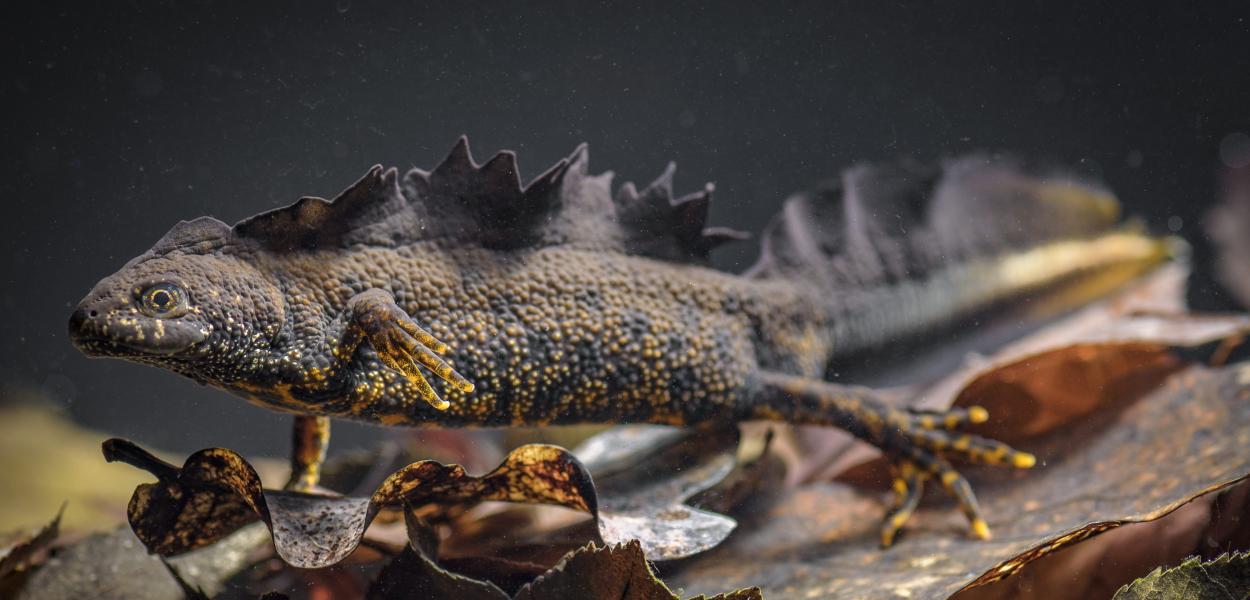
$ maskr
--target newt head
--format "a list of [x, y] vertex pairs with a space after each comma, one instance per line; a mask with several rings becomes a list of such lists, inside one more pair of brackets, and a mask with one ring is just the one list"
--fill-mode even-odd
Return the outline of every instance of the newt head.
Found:
[[221, 378], [195, 372], [198, 364], [224, 364], [211, 358], [239, 357], [238, 351], [267, 347], [279, 330], [285, 314], [285, 305], [280, 290], [248, 260], [248, 254], [229, 247], [230, 228], [212, 218], [180, 223], [150, 250], [129, 262], [118, 271], [101, 280], [80, 302], [69, 319], [69, 337], [76, 347], [91, 357], [114, 357], [167, 367], [200, 380]]

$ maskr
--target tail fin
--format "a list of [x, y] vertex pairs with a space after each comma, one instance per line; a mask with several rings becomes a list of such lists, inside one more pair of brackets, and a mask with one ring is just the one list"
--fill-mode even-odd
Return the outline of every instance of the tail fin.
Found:
[[753, 278], [813, 282], [821, 294], [835, 342], [835, 361], [860, 351], [912, 346], [896, 342], [942, 332], [965, 319], [1012, 306], [1009, 301], [1029, 295], [1027, 319], [1035, 322], [1101, 297], [1169, 257], [1170, 243], [1118, 225], [1119, 207], [1110, 192], [1062, 175], [1043, 175], [1006, 160], [976, 156], [953, 160], [936, 169], [907, 164], [896, 166], [862, 166], [844, 172], [841, 180], [811, 193], [796, 194], [765, 230], [760, 261], [746, 273]]
[[922, 278], [939, 267], [1063, 239], [1091, 237], [1112, 228], [1119, 219], [1118, 203], [1107, 189], [1058, 174], [1044, 174], [1007, 159], [978, 155], [951, 160], [938, 169], [914, 164], [859, 166], [844, 172], [840, 179], [815, 190], [791, 197], [763, 233], [761, 257], [747, 275], [759, 278], [801, 278], [818, 281], [830, 289], [872, 286]]

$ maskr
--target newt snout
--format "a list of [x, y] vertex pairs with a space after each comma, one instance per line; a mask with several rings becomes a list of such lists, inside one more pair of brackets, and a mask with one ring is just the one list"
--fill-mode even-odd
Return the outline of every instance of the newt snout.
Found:
[[99, 293], [96, 289], [81, 301], [69, 318], [68, 332], [71, 343], [90, 357], [140, 357], [146, 355], [167, 356], [183, 352], [206, 339], [208, 333], [188, 316], [189, 306], [186, 292], [172, 284], [162, 282], [136, 288], [136, 294], [121, 293], [114, 289], [109, 293]]

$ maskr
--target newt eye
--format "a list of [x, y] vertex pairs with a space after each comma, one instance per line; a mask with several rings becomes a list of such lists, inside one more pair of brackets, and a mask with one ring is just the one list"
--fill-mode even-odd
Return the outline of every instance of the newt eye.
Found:
[[181, 287], [171, 283], [158, 283], [143, 290], [140, 294], [140, 302], [142, 310], [150, 316], [155, 317], [173, 317], [184, 313], [187, 306], [187, 294]]

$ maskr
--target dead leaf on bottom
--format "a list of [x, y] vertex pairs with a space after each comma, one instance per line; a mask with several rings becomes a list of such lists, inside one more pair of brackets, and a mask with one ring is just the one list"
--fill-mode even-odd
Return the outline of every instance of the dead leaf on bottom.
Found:
[[[566, 554], [558, 564], [528, 577], [515, 586], [516, 594], [511, 595], [493, 583], [468, 577], [445, 568], [436, 559], [439, 541], [435, 530], [417, 517], [415, 511], [408, 506], [404, 513], [410, 542], [403, 553], [386, 566], [368, 593], [371, 600], [411, 598], [456, 598], [462, 600], [530, 600], [553, 598], [575, 598], [589, 600], [680, 600], [677, 596], [654, 575], [638, 540], [598, 548], [594, 542]], [[759, 589], [751, 588], [716, 596], [713, 600], [761, 600]], [[691, 600], [706, 600], [703, 595]]]
[[[584, 546], [589, 539], [617, 543], [638, 539], [648, 560], [658, 561], [687, 557], [719, 544], [736, 527], [736, 520], [724, 514], [763, 490], [765, 481], [778, 482], [784, 467], [767, 454], [771, 437], [768, 429], [753, 429], [740, 439], [736, 429], [694, 430], [648, 425], [618, 426], [589, 438], [573, 452], [594, 475], [599, 504], [599, 517], [595, 522], [574, 521], [563, 511], [536, 510], [534, 506], [480, 507], [477, 512], [444, 522], [447, 534], [440, 545], [439, 562], [482, 572], [485, 577], [501, 584], [527, 574], [526, 582], [533, 577], [533, 565], [552, 566], [569, 551]], [[517, 562], [513, 569], [497, 560]]]
[[1197, 557], [1192, 557], [1176, 567], [1166, 569], [1158, 568], [1146, 576], [1120, 589], [1114, 596], [1113, 600], [1171, 600], [1214, 599], [1243, 600], [1250, 597], [1250, 554], [1244, 553], [1226, 554], [1206, 562]]
[[668, 581], [697, 591], [744, 585], [763, 586], [769, 598], [832, 597], [890, 598], [901, 597], [943, 597], [968, 587], [983, 585], [1013, 574], [1026, 563], [1123, 524], [1158, 519], [1200, 495], [1219, 491], [1246, 477], [1250, 467], [1250, 362], [1214, 370], [1197, 368], [1175, 375], [1163, 386], [1123, 411], [1103, 411], [1031, 445], [1042, 461], [1032, 472], [1008, 473], [991, 470], [968, 470], [996, 536], [991, 542], [963, 538], [961, 515], [953, 506], [925, 508], [901, 542], [886, 552], [878, 548], [877, 527], [885, 508], [880, 495], [839, 483], [818, 484], [792, 490], [771, 508], [758, 529], [744, 530], [716, 550], [686, 562]]
[[411, 598], [454, 598], [458, 600], [508, 600], [508, 595], [494, 584], [464, 576], [443, 568], [431, 557], [437, 555], [437, 533], [416, 517], [411, 507], [405, 507], [404, 515], [410, 541], [407, 547], [383, 569], [370, 588], [367, 596], [368, 600], [399, 600]]
[[638, 539], [648, 560], [670, 560], [691, 556], [720, 544], [736, 526], [736, 521], [728, 516], [693, 507], [686, 503], [691, 497], [721, 483], [735, 468], [739, 435], [736, 427], [707, 430], [676, 429], [651, 426], [624, 426], [605, 431], [591, 438], [574, 452], [594, 474], [599, 497], [598, 529], [603, 541], [613, 545]]
[[1044, 338], [1008, 347], [986, 365], [963, 371], [925, 394], [927, 401], [956, 406], [982, 405], [994, 415], [992, 435], [1023, 439], [1064, 426], [1121, 397], [1135, 397], [1184, 365], [1172, 350], [1212, 344], [1250, 334], [1250, 317], [1239, 315], [1131, 314], [1066, 339]]
[[[128, 527], [120, 527], [108, 534], [95, 534], [59, 550], [56, 555], [32, 573], [29, 579], [12, 597], [16, 600], [50, 600], [92, 598], [124, 598], [128, 600], [180, 600], [186, 598], [185, 590], [174, 579], [161, 558], [151, 556]], [[268, 545], [268, 532], [258, 525], [242, 529], [211, 546], [168, 560], [168, 565], [173, 567], [189, 585], [203, 590], [210, 596], [222, 593], [229, 587], [226, 581], [249, 568], [259, 550]]]
[[[562, 562], [534, 581], [521, 588], [513, 600], [536, 600], [554, 598], [575, 598], [589, 600], [679, 600], [678, 596], [655, 576], [646, 560], [640, 542], [632, 541], [618, 546], [597, 547], [592, 543], [568, 555]], [[700, 595], [689, 600], [762, 600], [761, 590], [752, 587], [717, 595], [710, 598]]]
[[278, 555], [291, 566], [316, 569], [338, 563], [356, 549], [366, 528], [384, 505], [467, 504], [489, 500], [551, 504], [591, 513], [597, 509], [595, 491], [588, 474], [573, 455], [560, 447], [538, 444], [525, 445], [512, 451], [498, 468], [480, 478], [468, 475], [461, 466], [428, 461], [416, 462], [390, 475], [369, 499], [263, 489], [255, 470], [237, 453], [221, 448], [202, 450], [190, 456], [181, 468], [169, 465], [127, 440], [110, 439], [103, 446], [106, 460], [125, 462], [157, 475], [158, 483], [140, 485], [133, 494], [128, 513], [133, 530], [151, 552], [169, 556], [207, 545], [259, 518], [270, 528]]
[[15, 572], [24, 570], [32, 566], [38, 555], [48, 549], [56, 540], [59, 534], [60, 524], [65, 511], [66, 505], [62, 504], [54, 519], [33, 535], [13, 542], [0, 550], [0, 581]]

